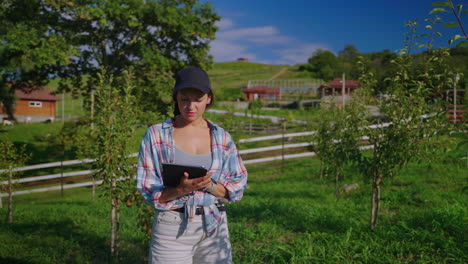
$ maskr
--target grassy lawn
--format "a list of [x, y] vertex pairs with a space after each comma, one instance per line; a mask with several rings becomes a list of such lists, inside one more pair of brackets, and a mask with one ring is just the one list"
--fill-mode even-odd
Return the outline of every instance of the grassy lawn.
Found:
[[[60, 99], [57, 103], [56, 108], [57, 118], [62, 118], [63, 115], [66, 118], [70, 118], [83, 115], [88, 112], [85, 108], [84, 102], [84, 98], [81, 96], [74, 98], [70, 93], [66, 93], [64, 96], [64, 102], [62, 99], [62, 94], [58, 94], [59, 99]], [[63, 110], [62, 112], [62, 108], [63, 106]]]
[[[4, 126], [0, 125], [0, 136], [5, 136], [19, 146], [26, 145], [28, 153], [32, 155], [27, 165], [45, 163], [49, 162], [60, 161], [62, 157], [61, 151], [59, 147], [50, 143], [50, 137], [54, 137], [59, 134], [63, 125], [62, 120], [50, 123], [35, 123], [29, 124], [19, 123], [14, 126]], [[216, 123], [228, 129], [235, 129], [242, 123], [247, 123], [250, 121], [254, 124], [258, 125], [260, 124], [266, 127], [271, 124], [271, 120], [259, 119], [251, 119], [250, 116], [236, 116], [221, 114], [206, 113], [206, 117]], [[313, 123], [319, 117], [314, 110], [280, 110], [276, 111], [264, 111], [259, 114], [287, 117], [293, 117], [297, 120], [308, 120]], [[131, 140], [131, 144], [133, 146], [133, 152], [138, 152], [140, 141], [147, 128], [146, 126], [136, 127], [134, 135]], [[259, 136], [258, 134], [232, 133], [236, 139]], [[72, 150], [66, 152], [63, 160], [72, 160], [77, 159], [75, 152]], [[291, 124], [288, 132], [293, 132], [297, 130], [307, 130], [307, 127]], [[154, 122], [160, 122], [165, 118], [161, 117], [161, 119]], [[272, 142], [262, 142], [266, 144]], [[68, 122], [76, 122], [74, 121], [65, 121]], [[260, 142], [258, 145], [263, 145]], [[250, 144], [249, 147], [254, 145]]]
[[[350, 170], [342, 184], [358, 183], [360, 188], [350, 193], [343, 193], [341, 200], [335, 200], [333, 179], [318, 179], [318, 159], [299, 159], [287, 161], [281, 168], [281, 163], [253, 165], [248, 165], [249, 177], [248, 187], [241, 202], [229, 205], [228, 209], [229, 225], [233, 246], [235, 263], [465, 263], [468, 259], [467, 236], [467, 213], [466, 170], [442, 163], [432, 163], [430, 167], [424, 164], [412, 164], [397, 178], [385, 181], [382, 188], [382, 208], [376, 231], [370, 231], [368, 221], [370, 197], [370, 184]], [[90, 188], [65, 190], [65, 198], [60, 198], [60, 192], [15, 196], [15, 221], [13, 225], [0, 224], [0, 263], [106, 263], [109, 244], [109, 203], [104, 197], [92, 202]], [[121, 263], [146, 263], [149, 237], [137, 227], [136, 207], [124, 207], [122, 211], [121, 240]], [[6, 219], [6, 208], [0, 210], [0, 219]]]
[[282, 65], [272, 65], [256, 63], [234, 62], [225, 62], [221, 63], [214, 63], [212, 68], [208, 72], [210, 76], [216, 100], [229, 100], [234, 101], [238, 98], [244, 98], [241, 88], [246, 87], [249, 80], [264, 80], [277, 79], [281, 80], [296, 79], [310, 79], [311, 77], [306, 73], [298, 71], [298, 66]]
[[[442, 162], [433, 162], [429, 164], [411, 164], [396, 179], [385, 179], [382, 185], [382, 207], [377, 230], [369, 231], [370, 183], [357, 173], [355, 168], [348, 168], [343, 184], [359, 183], [360, 188], [349, 193], [343, 193], [340, 200], [335, 199], [333, 178], [319, 179], [319, 163], [317, 159], [296, 159], [283, 162], [248, 165], [249, 182], [242, 201], [228, 206], [229, 225], [233, 246], [235, 263], [468, 263], [467, 217], [468, 193], [466, 169]], [[65, 189], [65, 197], [61, 198], [60, 191], [15, 196], [14, 224], [0, 224], [0, 263], [108, 263], [110, 231], [110, 208], [108, 199], [102, 197], [91, 200], [91, 188]], [[269, 79], [284, 68], [288, 68], [281, 78], [297, 78], [301, 76], [294, 67], [277, 65], [232, 62], [215, 64], [209, 72], [212, 77], [214, 89], [227, 98], [236, 97], [248, 80]], [[0, 133], [6, 135], [18, 145], [25, 144], [32, 157], [28, 164], [34, 164], [57, 161], [62, 158], [56, 146], [50, 144], [45, 138], [59, 134], [63, 122], [53, 123], [19, 124], [12, 127], [0, 127]], [[138, 227], [137, 208], [123, 206], [122, 211], [120, 263], [146, 263], [149, 236]], [[272, 115], [315, 123], [320, 117], [315, 109], [307, 110], [290, 110], [260, 111], [261, 115]], [[241, 121], [249, 121], [249, 118], [209, 114], [206, 117], [226, 128], [238, 126]], [[80, 115], [82, 98], [74, 99], [67, 95], [65, 116]], [[280, 145], [280, 140], [237, 144], [240, 149], [271, 145]], [[147, 127], [138, 127], [131, 142], [135, 153]], [[27, 172], [32, 176], [57, 173], [58, 168]], [[234, 139], [259, 136], [252, 134], [235, 133]], [[65, 160], [77, 159], [75, 153], [71, 151], [65, 153]], [[6, 218], [7, 208], [0, 208], [0, 222]], [[252, 120], [257, 125], [268, 121]], [[304, 125], [302, 130], [311, 130]], [[61, 115], [61, 104], [57, 112]], [[296, 139], [305, 142], [309, 139]], [[7, 201], [3, 198], [3, 207]]]

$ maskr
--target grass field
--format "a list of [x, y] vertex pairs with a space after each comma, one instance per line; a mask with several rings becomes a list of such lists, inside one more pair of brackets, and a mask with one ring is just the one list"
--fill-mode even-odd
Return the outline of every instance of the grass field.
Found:
[[[14, 126], [4, 126], [0, 125], [0, 136], [5, 136], [19, 146], [23, 145], [27, 145], [27, 151], [31, 154], [31, 158], [27, 163], [28, 165], [59, 161], [62, 157], [62, 152], [59, 146], [49, 143], [48, 138], [58, 135], [63, 125], [61, 121], [50, 123], [35, 123], [29, 124], [19, 123]], [[290, 116], [300, 120], [307, 120], [313, 122], [318, 119], [317, 111], [313, 110], [308, 111], [304, 110], [284, 110], [272, 112], [264, 111], [259, 114], [287, 117]], [[231, 127], [237, 126], [242, 122], [248, 122], [251, 120], [249, 114], [247, 117], [241, 116], [240, 117], [232, 116], [226, 117], [226, 115], [220, 114], [206, 113], [206, 117], [216, 123], [228, 129]], [[135, 128], [135, 133], [131, 140], [132, 152], [138, 152], [140, 141], [147, 128], [146, 126], [140, 126]], [[76, 155], [73, 150], [65, 152], [64, 160], [72, 160], [77, 159]], [[261, 123], [268, 124], [270, 120], [262, 120], [253, 118], [252, 122], [257, 125]], [[235, 134], [235, 139], [257, 136], [256, 134], [249, 135], [247, 134], [241, 135]], [[154, 124], [162, 121], [166, 118], [161, 116], [160, 120], [156, 120]], [[256, 146], [249, 143], [249, 147]], [[74, 121], [65, 121], [68, 122], [76, 122]], [[241, 144], [239, 147], [243, 147]]]
[[[360, 188], [336, 201], [332, 179], [318, 179], [318, 161], [314, 159], [298, 159], [285, 162], [283, 169], [280, 163], [248, 166], [249, 176], [248, 188], [242, 201], [228, 206], [228, 216], [235, 263], [466, 263], [468, 259], [466, 170], [442, 163], [432, 163], [430, 167], [423, 164], [412, 164], [396, 179], [385, 181], [382, 188], [382, 209], [376, 231], [370, 231], [368, 227], [370, 184], [349, 170], [343, 184], [358, 183]], [[107, 263], [110, 233], [108, 200], [102, 198], [92, 202], [89, 188], [65, 190], [65, 198], [61, 198], [59, 192], [15, 196], [15, 221], [13, 225], [0, 224], [0, 263]], [[149, 236], [137, 227], [136, 207], [124, 207], [122, 213], [121, 240], [121, 263], [146, 263]], [[0, 210], [0, 219], [6, 219], [6, 208]]]
[[247, 86], [249, 80], [269, 80], [310, 79], [310, 75], [307, 73], [298, 71], [298, 66], [282, 65], [272, 65], [255, 63], [235, 62], [225, 62], [221, 63], [214, 63], [212, 68], [208, 72], [212, 82], [212, 86], [217, 100], [227, 100], [234, 101], [238, 98], [245, 98], [240, 88], [243, 88]]
[[[287, 161], [247, 166], [249, 173], [248, 187], [242, 201], [228, 206], [229, 225], [236, 263], [468, 263], [467, 209], [468, 193], [466, 167], [462, 168], [445, 162], [434, 162], [430, 164], [412, 164], [396, 179], [385, 179], [382, 188], [382, 208], [376, 231], [369, 231], [370, 183], [356, 173], [356, 168], [348, 168], [343, 184], [358, 183], [360, 188], [350, 193], [342, 193], [342, 198], [337, 200], [334, 195], [334, 184], [332, 179], [319, 179], [318, 159], [297, 159]], [[110, 214], [109, 201], [104, 197], [92, 201], [90, 188], [65, 189], [65, 197], [61, 198], [60, 191], [15, 196], [14, 224], [3, 224], [7, 211], [5, 207], [0, 209], [0, 263], [23, 264], [56, 263], [107, 263], [110, 237]], [[248, 80], [268, 79], [287, 67], [281, 78], [304, 78], [294, 67], [234, 62], [215, 64], [209, 72], [212, 77], [214, 90], [224, 99], [236, 98]], [[46, 140], [47, 135], [56, 135], [62, 126], [61, 122], [46, 124], [19, 124], [12, 127], [0, 127], [1, 131], [17, 144], [26, 144], [29, 152], [33, 155], [28, 164], [33, 164], [56, 161], [62, 158], [57, 148]], [[120, 263], [146, 263], [149, 236], [137, 226], [136, 207], [123, 207], [122, 212]], [[278, 111], [260, 111], [265, 115], [273, 115], [313, 122], [319, 118], [315, 111], [282, 110]], [[65, 117], [80, 115], [82, 98], [72, 100], [67, 94]], [[207, 114], [208, 118], [224, 126], [226, 121], [233, 122], [247, 119], [243, 117], [233, 119], [220, 115]], [[131, 143], [136, 153], [146, 127], [138, 127]], [[237, 144], [241, 149], [281, 143], [262, 142], [258, 143]], [[57, 173], [56, 168], [38, 173], [32, 171], [30, 176]], [[76, 159], [74, 152], [66, 152], [65, 160]], [[237, 139], [256, 135], [234, 135]], [[57, 110], [61, 114], [61, 104]], [[7, 201], [3, 198], [4, 207]]]

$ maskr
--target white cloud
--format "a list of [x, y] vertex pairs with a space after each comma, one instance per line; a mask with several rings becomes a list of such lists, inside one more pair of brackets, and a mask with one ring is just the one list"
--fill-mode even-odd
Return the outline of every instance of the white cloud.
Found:
[[[233, 20], [224, 18], [217, 24], [220, 29], [217, 33], [216, 38], [211, 44], [210, 54], [213, 54], [215, 62], [234, 61], [241, 57], [247, 58], [252, 62], [256, 62], [272, 64], [290, 64], [305, 63], [317, 48], [327, 49], [324, 45], [308, 43], [303, 43], [292, 37], [282, 34], [275, 26], [270, 26], [236, 28]], [[264, 54], [271, 53], [268, 55]], [[262, 54], [262, 56], [257, 55]]]
[[263, 26], [265, 27], [260, 27], [244, 28], [228, 30], [224, 31], [220, 31], [217, 37], [220, 39], [234, 41], [247, 41], [255, 43], [268, 44], [285, 44], [293, 40], [293, 39], [287, 36], [280, 34], [278, 29], [272, 26]]
[[267, 26], [263, 27], [243, 28], [238, 29], [234, 29], [226, 31], [220, 32], [218, 35], [219, 38], [226, 39], [234, 40], [245, 39], [250, 37], [269, 36], [275, 35], [279, 32], [278, 31], [277, 29], [271, 26]]
[[222, 30], [230, 28], [235, 25], [231, 19], [222, 18], [224, 19], [222, 19], [216, 23], [216, 26], [219, 27], [220, 30]]
[[289, 48], [276, 50], [275, 53], [278, 54], [279, 60], [285, 62], [282, 64], [289, 64], [306, 63], [308, 58], [312, 56], [314, 52], [318, 49], [329, 50], [326, 46], [318, 44], [299, 44]]
[[256, 59], [256, 55], [253, 53], [247, 51], [248, 47], [244, 45], [238, 44], [232, 42], [220, 40], [215, 40], [211, 45], [210, 53], [214, 56], [215, 61], [218, 62], [234, 61], [241, 57], [245, 58], [249, 58], [251, 61]]

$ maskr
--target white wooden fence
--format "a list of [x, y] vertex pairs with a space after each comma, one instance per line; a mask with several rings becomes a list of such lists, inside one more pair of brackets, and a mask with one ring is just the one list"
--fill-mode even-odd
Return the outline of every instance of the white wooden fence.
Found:
[[[82, 175], [87, 175], [92, 174], [92, 170], [84, 170], [79, 171], [39, 176], [31, 177], [19, 179], [15, 179], [15, 183], [20, 183], [33, 182], [52, 179], [72, 177]], [[83, 160], [75, 160], [60, 162], [56, 162], [19, 167], [14, 169], [16, 171], [22, 171], [56, 167], [70, 165], [74, 165], [94, 162], [96, 159], [85, 159]], [[257, 153], [275, 150], [312, 146], [312, 143], [298, 143], [296, 144], [289, 144], [265, 147], [259, 148], [240, 150], [240, 155], [244, 154]], [[314, 156], [315, 152], [307, 152], [305, 153], [283, 155], [272, 157], [244, 160], [244, 164], [251, 164], [276, 160], [286, 159], [310, 156]], [[312, 135], [314, 132], [304, 132], [300, 133], [293, 133], [245, 139], [240, 139], [238, 143], [259, 141], [283, 138], [283, 137], [288, 138], [301, 136]], [[12, 195], [18, 195], [56, 190], [60, 190], [63, 186], [50, 186], [52, 187], [39, 188], [15, 191]], [[91, 186], [94, 182], [81, 182], [83, 183], [68, 184], [64, 185], [63, 189], [75, 188], [78, 187]], [[6, 193], [0, 193], [0, 198], [9, 195]], [[138, 152], [130, 155], [128, 157], [134, 157], [138, 156]], [[0, 185], [7, 184], [7, 181], [1, 181]], [[101, 184], [103, 181], [96, 181], [94, 184]], [[1, 173], [6, 170], [0, 170]]]
[[[71, 172], [24, 178], [20, 179], [15, 179], [15, 183], [33, 182], [52, 179], [71, 177], [82, 175], [87, 175], [92, 174], [92, 170], [83, 170], [79, 171]], [[48, 187], [14, 191], [13, 195], [25, 194], [57, 190], [66, 189], [89, 186], [102, 183], [102, 181], [91, 182], [86, 182]], [[56, 162], [19, 167], [14, 169], [16, 171], [22, 171], [39, 169], [95, 162], [95, 159], [84, 159], [82, 160], [75, 160], [60, 162]], [[245, 154], [267, 152], [267, 151], [305, 147], [311, 146], [317, 143], [309, 142], [304, 142], [302, 143], [288, 144], [241, 150], [239, 151], [241, 155]], [[253, 159], [244, 160], [244, 164], [252, 164], [264, 162], [269, 162], [277, 160], [317, 156], [315, 152], [304, 152], [303, 153], [285, 154], [276, 156]], [[307, 132], [301, 132], [264, 136], [237, 140], [240, 143], [253, 142], [277, 139], [286, 138], [310, 136], [315, 134], [317, 131], [311, 131]], [[387, 127], [391, 123], [385, 123], [383, 124], [370, 126], [370, 128], [378, 128]], [[139, 153], [134, 153], [128, 156], [131, 157], [137, 157]], [[9, 195], [6, 193], [0, 193], [0, 198]], [[1, 181], [0, 185], [7, 184], [7, 181]], [[361, 148], [366, 149], [370, 148], [370, 146], [362, 146]], [[362, 140], [366, 140], [368, 138], [363, 137]], [[4, 172], [6, 170], [0, 170], [0, 172]]]

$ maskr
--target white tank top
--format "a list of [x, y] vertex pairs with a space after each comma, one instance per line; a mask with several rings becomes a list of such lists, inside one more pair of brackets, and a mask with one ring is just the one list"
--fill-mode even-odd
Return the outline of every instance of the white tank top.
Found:
[[175, 163], [180, 164], [192, 166], [202, 166], [208, 170], [211, 168], [212, 160], [212, 158], [211, 153], [201, 155], [191, 154], [184, 151], [176, 147], [175, 150]]

